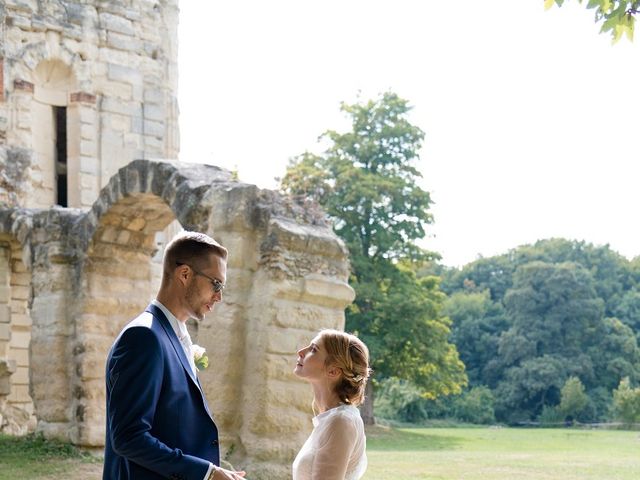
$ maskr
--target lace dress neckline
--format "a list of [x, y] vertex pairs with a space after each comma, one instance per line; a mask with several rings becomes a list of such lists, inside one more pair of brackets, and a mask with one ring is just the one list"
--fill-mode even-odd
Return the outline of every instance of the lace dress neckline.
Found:
[[320, 421], [340, 411], [349, 409], [353, 409], [357, 411], [357, 408], [352, 405], [342, 403], [337, 406], [329, 409], [319, 414], [312, 418], [312, 422], [314, 426], [317, 426]]

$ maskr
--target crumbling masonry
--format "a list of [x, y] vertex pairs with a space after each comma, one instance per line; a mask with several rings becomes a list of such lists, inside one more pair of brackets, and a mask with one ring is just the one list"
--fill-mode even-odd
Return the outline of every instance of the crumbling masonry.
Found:
[[0, 431], [16, 435], [35, 431], [98, 450], [104, 443], [104, 367], [107, 351], [121, 327], [145, 307], [159, 286], [161, 251], [167, 237], [182, 227], [207, 232], [229, 247], [228, 289], [223, 302], [205, 322], [189, 324], [195, 342], [207, 348], [211, 365], [200, 377], [222, 434], [223, 456], [247, 469], [252, 478], [288, 478], [291, 460], [310, 430], [310, 388], [292, 376], [296, 349], [323, 327], [343, 327], [345, 306], [354, 299], [348, 283], [347, 250], [316, 211], [301, 209], [275, 193], [236, 181], [229, 172], [210, 166], [148, 159], [178, 157], [176, 45], [177, 1], [169, 0], [52, 1], [8, 0], [0, 3]]

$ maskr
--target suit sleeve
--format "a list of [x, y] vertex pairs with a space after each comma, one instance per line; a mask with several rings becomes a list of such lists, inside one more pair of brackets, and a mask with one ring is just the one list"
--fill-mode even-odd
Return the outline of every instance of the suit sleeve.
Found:
[[202, 479], [209, 468], [209, 461], [185, 454], [179, 449], [170, 448], [151, 434], [154, 417], [162, 386], [164, 362], [164, 354], [159, 341], [152, 331], [145, 327], [131, 327], [124, 332], [114, 347], [107, 369], [107, 388], [109, 392], [107, 407], [107, 416], [113, 449], [117, 454], [163, 476], [176, 475], [186, 479]]

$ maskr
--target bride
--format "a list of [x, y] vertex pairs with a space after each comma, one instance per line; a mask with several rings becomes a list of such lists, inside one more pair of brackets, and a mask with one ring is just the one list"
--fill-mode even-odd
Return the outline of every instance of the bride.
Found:
[[322, 330], [307, 346], [298, 351], [298, 359], [294, 373], [310, 383], [314, 393], [313, 410], [316, 415], [313, 419], [314, 429], [295, 459], [293, 466], [293, 480], [356, 480], [362, 477], [367, 467], [366, 442], [363, 423], [357, 408], [363, 401], [366, 383], [370, 373], [369, 364], [369, 353], [365, 344], [354, 335], [335, 330]]

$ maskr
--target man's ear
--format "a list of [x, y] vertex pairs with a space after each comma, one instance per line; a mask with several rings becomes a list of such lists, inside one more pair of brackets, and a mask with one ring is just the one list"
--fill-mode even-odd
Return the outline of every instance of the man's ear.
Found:
[[180, 265], [176, 270], [175, 274], [177, 278], [178, 281], [182, 283], [186, 283], [191, 273], [189, 266], [185, 265]]

